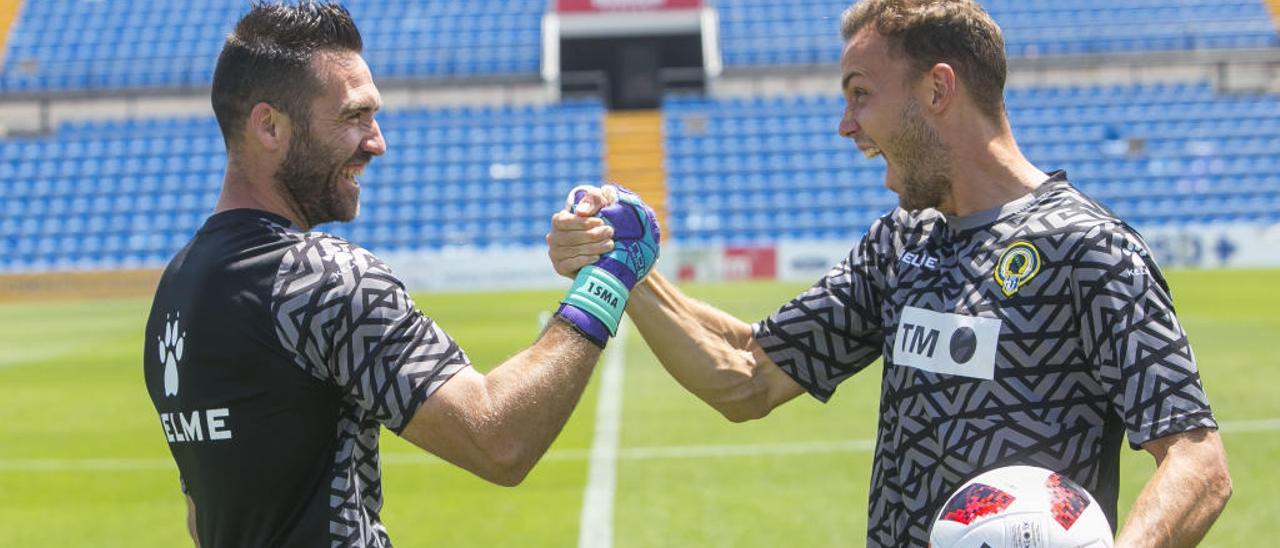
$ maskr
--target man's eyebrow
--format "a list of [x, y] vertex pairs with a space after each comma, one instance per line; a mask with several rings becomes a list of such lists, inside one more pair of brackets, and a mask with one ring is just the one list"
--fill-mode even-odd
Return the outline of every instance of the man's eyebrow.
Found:
[[381, 108], [380, 102], [370, 99], [366, 99], [353, 102], [343, 106], [340, 111], [340, 115], [345, 117], [346, 115], [361, 114], [367, 112], [375, 112]]
[[844, 76], [842, 80], [840, 89], [846, 89], [853, 78], [857, 77], [861, 77], [865, 76], [861, 71], [856, 69], [852, 70]]

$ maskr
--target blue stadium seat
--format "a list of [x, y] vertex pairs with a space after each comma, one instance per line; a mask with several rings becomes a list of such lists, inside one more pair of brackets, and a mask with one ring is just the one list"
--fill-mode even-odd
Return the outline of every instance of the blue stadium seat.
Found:
[[[1280, 189], [1280, 111], [1280, 96], [1225, 97], [1203, 82], [1138, 85], [1015, 88], [1008, 90], [1008, 105], [1016, 134], [1031, 160], [1047, 170], [1064, 168], [1080, 186], [1141, 226], [1191, 222], [1212, 209], [1215, 221], [1262, 222], [1280, 213], [1274, 197]], [[884, 163], [863, 160], [850, 143], [833, 135], [843, 100], [834, 95], [712, 100], [672, 96], [664, 104], [671, 214], [675, 237], [687, 242], [771, 241], [779, 238], [856, 237], [878, 216], [896, 205], [897, 197], [883, 188]], [[737, 190], [729, 196], [705, 192], [726, 187]], [[1145, 140], [1145, 148], [1131, 149], [1129, 139]], [[1117, 153], [1107, 153], [1108, 141], [1121, 145]], [[1152, 201], [1151, 196], [1169, 196], [1165, 201]], [[790, 227], [778, 234], [777, 226]]]
[[[1280, 42], [1263, 3], [1257, 0], [1216, 0], [1209, 2], [1130, 0], [1047, 2], [1019, 0], [983, 1], [983, 5], [1004, 29], [1007, 51], [1011, 57], [1028, 57], [1170, 50], [1276, 47]], [[725, 65], [733, 66], [757, 66], [836, 63], [839, 53], [839, 15], [849, 4], [848, 0], [814, 0], [801, 3], [772, 0], [722, 0], [716, 3], [720, 10]], [[1053, 21], [1054, 33], [1044, 33], [1044, 21]]]
[[[0, 272], [82, 268], [161, 267], [201, 225], [217, 199], [225, 161], [220, 133], [212, 117], [64, 123], [52, 137], [11, 137], [0, 140], [0, 246], [20, 256], [0, 262]], [[364, 213], [354, 223], [321, 227], [378, 251], [437, 248], [448, 245], [542, 245], [541, 236], [548, 212], [560, 207], [559, 201], [575, 180], [602, 180], [602, 106], [598, 101], [574, 101], [561, 106], [471, 107], [463, 109], [409, 109], [385, 112], [383, 127], [419, 138], [416, 146], [393, 141], [388, 154], [375, 160], [365, 175]], [[496, 179], [495, 163], [518, 168]]]
[[[192, 3], [176, 0], [159, 0], [155, 2], [26, 2], [9, 34], [9, 49], [0, 78], [0, 92], [72, 91], [96, 88], [135, 88], [208, 85], [221, 43], [247, 5], [242, 0], [205, 0], [193, 9]], [[376, 76], [432, 77], [487, 74], [530, 75], [539, 71], [542, 3], [474, 0], [443, 10], [439, 1], [428, 4], [411, 0], [349, 0], [345, 3], [364, 32], [365, 54]]]

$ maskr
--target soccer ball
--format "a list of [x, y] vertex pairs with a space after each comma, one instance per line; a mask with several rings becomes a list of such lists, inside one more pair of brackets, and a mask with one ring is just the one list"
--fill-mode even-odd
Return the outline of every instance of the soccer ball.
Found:
[[1113, 533], [1102, 509], [1086, 490], [1066, 477], [1049, 470], [1032, 466], [1009, 466], [985, 472], [961, 486], [949, 499], [935, 519], [930, 535], [931, 548], [1111, 548]]

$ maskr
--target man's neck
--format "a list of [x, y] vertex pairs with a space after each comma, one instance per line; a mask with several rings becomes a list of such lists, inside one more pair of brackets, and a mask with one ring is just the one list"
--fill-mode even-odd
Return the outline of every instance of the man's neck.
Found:
[[277, 191], [277, 185], [270, 177], [260, 174], [250, 175], [230, 161], [225, 172], [223, 184], [219, 198], [215, 206], [214, 213], [235, 209], [254, 209], [269, 212], [286, 218], [295, 226], [305, 230], [309, 228], [290, 200]]
[[1002, 132], [985, 138], [966, 141], [953, 148], [952, 187], [950, 196], [940, 209], [947, 214], [961, 216], [998, 207], [1018, 199], [1035, 190], [1047, 179], [1047, 175], [1024, 157], [1010, 134]]

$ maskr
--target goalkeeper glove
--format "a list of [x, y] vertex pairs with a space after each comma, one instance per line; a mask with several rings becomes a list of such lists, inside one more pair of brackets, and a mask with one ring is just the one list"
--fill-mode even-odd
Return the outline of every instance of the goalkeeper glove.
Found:
[[[659, 256], [660, 231], [653, 210], [634, 193], [623, 187], [615, 185], [603, 185], [602, 190], [608, 203], [596, 215], [613, 227], [615, 247], [594, 263], [581, 269], [556, 314], [571, 324], [596, 344], [603, 347], [610, 336], [615, 335], [631, 290], [653, 267]], [[567, 202], [572, 212], [588, 193], [579, 186], [571, 192]]]

